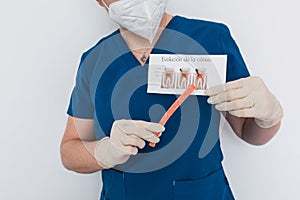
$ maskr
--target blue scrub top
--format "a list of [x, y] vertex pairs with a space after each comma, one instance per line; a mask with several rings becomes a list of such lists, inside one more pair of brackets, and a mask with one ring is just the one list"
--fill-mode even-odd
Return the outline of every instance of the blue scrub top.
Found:
[[[166, 125], [166, 129], [155, 148], [146, 147], [139, 151], [139, 155], [131, 157], [129, 161], [112, 169], [102, 171], [103, 188], [100, 199], [119, 200], [123, 199], [134, 200], [151, 200], [155, 199], [162, 200], [201, 199], [208, 200], [234, 199], [223, 171], [221, 162], [223, 158], [218, 137], [220, 121], [220, 114], [214, 107], [207, 103], [207, 96], [193, 96], [188, 98], [169, 120]], [[100, 139], [105, 136], [109, 136], [112, 123], [119, 119], [128, 119], [158, 122], [165, 112], [176, 99], [177, 95], [147, 94], [148, 61], [145, 66], [141, 66], [129, 49], [117, 30], [110, 35], [102, 39], [92, 48], [83, 54], [76, 77], [76, 84], [73, 90], [67, 114], [79, 118], [94, 119], [94, 127], [96, 138]], [[151, 53], [156, 54], [194, 54], [201, 55], [206, 54], [227, 55], [227, 69], [226, 82], [249, 76], [249, 73], [238, 48], [227, 27], [223, 24], [175, 16], [167, 26]]]

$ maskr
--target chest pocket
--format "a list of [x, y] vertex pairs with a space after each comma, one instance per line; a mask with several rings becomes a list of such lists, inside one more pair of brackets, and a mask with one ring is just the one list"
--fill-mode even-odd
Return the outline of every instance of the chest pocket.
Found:
[[175, 180], [173, 184], [173, 194], [174, 200], [200, 200], [198, 199], [205, 200], [234, 200], [234, 198], [229, 187], [227, 180], [224, 174], [223, 169], [220, 169], [214, 173], [202, 179], [192, 180]]

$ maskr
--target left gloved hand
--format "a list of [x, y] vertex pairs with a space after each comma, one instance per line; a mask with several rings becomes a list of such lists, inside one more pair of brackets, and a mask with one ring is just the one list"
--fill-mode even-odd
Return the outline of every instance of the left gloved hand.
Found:
[[227, 111], [231, 114], [238, 117], [254, 118], [257, 125], [263, 128], [268, 128], [273, 126], [280, 122], [283, 116], [283, 111], [281, 106], [277, 99], [273, 96], [267, 88], [262, 79], [255, 76], [250, 77], [241, 79], [210, 88], [204, 93], [209, 96], [208, 103], [212, 104], [216, 104], [216, 109], [220, 111]]

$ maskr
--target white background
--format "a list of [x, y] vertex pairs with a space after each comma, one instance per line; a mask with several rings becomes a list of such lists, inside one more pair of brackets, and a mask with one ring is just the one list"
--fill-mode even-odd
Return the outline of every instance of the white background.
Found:
[[[0, 40], [1, 65], [0, 72], [0, 89], [1, 93], [0, 108], [1, 137], [0, 142], [0, 199], [11, 200], [23, 199], [32, 200], [98, 199], [101, 184], [99, 174], [81, 175], [65, 170], [60, 163], [59, 146], [67, 118], [66, 111], [77, 67], [81, 53], [97, 42], [101, 37], [110, 33], [114, 28], [103, 11], [94, 0], [27, 0], [25, 1], [1, 1], [0, 8], [1, 35]], [[222, 22], [228, 25], [242, 52], [252, 74], [262, 76], [268, 86], [281, 102], [286, 112], [281, 129], [273, 140], [263, 147], [254, 147], [246, 144], [235, 137], [226, 126], [222, 134], [222, 144], [225, 156], [224, 165], [237, 200], [273, 200], [300, 199], [300, 184], [299, 113], [299, 75], [299, 55], [300, 37], [298, 1], [294, 0], [277, 1], [269, 0], [229, 0], [221, 1], [213, 0], [207, 1], [191, 0], [187, 1], [177, 0], [169, 0], [169, 13]]]

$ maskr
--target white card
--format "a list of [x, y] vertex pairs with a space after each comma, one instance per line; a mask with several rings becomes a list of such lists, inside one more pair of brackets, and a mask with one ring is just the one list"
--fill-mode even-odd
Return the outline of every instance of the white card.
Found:
[[224, 84], [226, 81], [226, 77], [227, 55], [189, 55], [167, 54], [151, 54], [149, 62], [148, 81], [147, 93], [170, 94], [182, 94], [191, 84], [195, 84], [198, 88], [191, 95], [204, 95], [205, 90], [213, 86]]

